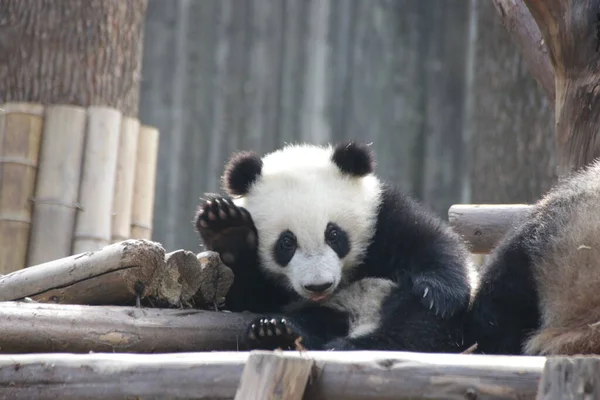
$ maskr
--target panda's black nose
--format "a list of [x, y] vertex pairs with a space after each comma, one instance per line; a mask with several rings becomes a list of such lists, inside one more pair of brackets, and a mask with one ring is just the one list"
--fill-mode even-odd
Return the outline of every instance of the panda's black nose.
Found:
[[325, 282], [327, 283], [320, 284], [308, 285], [304, 285], [304, 288], [308, 291], [317, 293], [322, 292], [328, 289], [332, 286], [333, 282]]

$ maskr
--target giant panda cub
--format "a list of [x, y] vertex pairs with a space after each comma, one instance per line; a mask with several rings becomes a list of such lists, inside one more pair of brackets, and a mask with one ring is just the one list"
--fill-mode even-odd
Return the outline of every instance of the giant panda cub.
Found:
[[471, 296], [470, 267], [466, 245], [442, 220], [431, 215], [416, 202], [378, 179], [374, 174], [373, 156], [368, 146], [351, 142], [336, 146], [290, 145], [262, 157], [252, 152], [238, 152], [228, 161], [222, 180], [227, 196], [210, 195], [199, 207], [196, 217], [196, 226], [207, 248], [219, 252], [224, 262], [231, 267], [235, 275], [234, 283], [226, 299], [226, 306], [233, 311], [246, 310], [262, 314], [248, 328], [246, 343], [252, 348], [292, 348], [299, 337], [304, 348], [341, 350], [362, 349], [387, 349], [438, 352], [455, 352], [463, 348], [462, 324]]
[[492, 253], [482, 273], [480, 286], [475, 296], [466, 324], [466, 344], [478, 342], [477, 352], [493, 354], [564, 355], [600, 353], [600, 161], [596, 161], [586, 168], [561, 181], [534, 206], [530, 213], [526, 216], [505, 236]]

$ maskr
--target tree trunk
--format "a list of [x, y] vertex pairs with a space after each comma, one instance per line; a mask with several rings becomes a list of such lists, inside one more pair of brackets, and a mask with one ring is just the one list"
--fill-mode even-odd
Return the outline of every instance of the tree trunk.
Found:
[[584, 166], [600, 155], [600, 137], [596, 134], [600, 123], [600, 40], [599, 20], [600, 0], [583, 0], [575, 1], [553, 0], [524, 0], [535, 20], [550, 51], [549, 56], [555, 72], [556, 98], [555, 110], [556, 116], [556, 140], [559, 175], [565, 175]]
[[141, 74], [142, 39], [147, 0], [0, 0], [0, 103], [12, 101], [33, 102], [45, 104], [68, 104], [82, 106], [99, 105], [117, 108], [126, 116], [137, 117]]

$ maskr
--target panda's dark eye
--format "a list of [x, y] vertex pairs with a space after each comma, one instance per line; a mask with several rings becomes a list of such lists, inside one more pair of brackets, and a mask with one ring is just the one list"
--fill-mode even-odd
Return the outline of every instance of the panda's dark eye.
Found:
[[330, 243], [335, 243], [338, 237], [338, 232], [337, 228], [333, 227], [329, 229], [326, 235], [327, 235], [327, 241]]
[[343, 258], [349, 253], [350, 249], [350, 243], [348, 235], [344, 230], [334, 223], [330, 222], [327, 226], [325, 232], [325, 241], [336, 253], [338, 257]]
[[273, 253], [275, 261], [281, 266], [286, 266], [290, 262], [294, 255], [297, 248], [297, 240], [295, 235], [291, 231], [287, 230], [281, 233], [273, 248]]
[[292, 249], [295, 245], [294, 241], [289, 237], [283, 237], [281, 241], [281, 246], [286, 249]]

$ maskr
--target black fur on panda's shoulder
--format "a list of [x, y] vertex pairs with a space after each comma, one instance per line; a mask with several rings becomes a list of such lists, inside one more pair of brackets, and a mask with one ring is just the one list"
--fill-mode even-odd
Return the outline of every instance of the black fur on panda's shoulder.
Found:
[[442, 220], [417, 201], [388, 184], [382, 184], [382, 197], [377, 216], [376, 232], [366, 252], [367, 256], [358, 271], [358, 277], [370, 275], [388, 277], [395, 276], [399, 282], [407, 281], [412, 290], [428, 308], [431, 304], [436, 314], [444, 315], [465, 313], [469, 303], [471, 287], [468, 274], [468, 250], [462, 238], [456, 233]]
[[227, 163], [222, 178], [222, 186], [229, 195], [240, 196], [247, 194], [251, 186], [262, 173], [263, 162], [261, 158], [257, 153], [249, 151], [241, 151], [243, 152], [234, 153]]
[[332, 155], [332, 161], [343, 173], [357, 177], [361, 177], [373, 172], [375, 167], [375, 163], [373, 154], [369, 146], [365, 144], [353, 142], [348, 142], [336, 146]]

